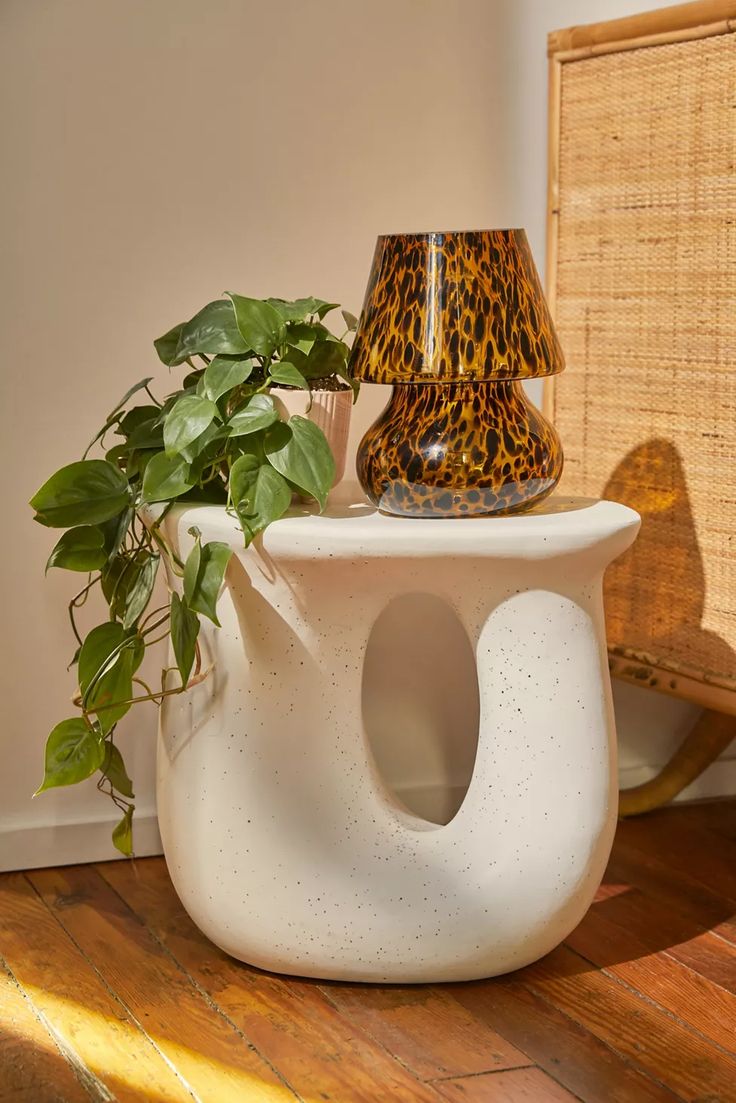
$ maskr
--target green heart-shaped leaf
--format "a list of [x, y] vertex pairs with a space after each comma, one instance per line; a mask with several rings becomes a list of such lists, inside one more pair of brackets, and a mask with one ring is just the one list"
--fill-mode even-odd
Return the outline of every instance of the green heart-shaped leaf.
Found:
[[184, 572], [184, 595], [186, 603], [192, 611], [203, 614], [219, 627], [219, 622], [216, 611], [217, 601], [232, 550], [227, 544], [215, 541], [202, 545], [197, 534], [194, 546], [186, 560]]
[[230, 470], [230, 494], [244, 533], [247, 546], [256, 534], [264, 530], [270, 523], [283, 515], [291, 503], [292, 491], [287, 480], [268, 463], [262, 463], [255, 456], [246, 454], [237, 459]]
[[182, 456], [167, 456], [163, 451], [152, 456], [146, 466], [143, 481], [142, 502], [147, 503], [170, 500], [178, 497], [190, 490], [196, 483], [196, 475], [192, 472], [190, 463]]
[[97, 526], [82, 526], [70, 530], [63, 534], [51, 553], [46, 566], [46, 571], [51, 567], [58, 567], [76, 571], [89, 572], [102, 568], [108, 559], [103, 531]]
[[216, 357], [210, 362], [205, 371], [202, 381], [205, 395], [213, 402], [217, 401], [222, 395], [245, 382], [253, 372], [253, 363], [248, 360], [235, 360], [222, 357]]
[[125, 437], [129, 437], [132, 432], [141, 424], [157, 420], [160, 413], [160, 408], [156, 406], [148, 405], [134, 407], [123, 416], [116, 427], [116, 433]]
[[133, 856], [133, 846], [132, 819], [134, 811], [134, 806], [130, 805], [126, 810], [121, 820], [112, 831], [112, 840], [115, 846], [124, 856], [129, 857]]
[[78, 461], [60, 469], [37, 491], [30, 503], [36, 512], [35, 520], [46, 526], [65, 528], [80, 525], [93, 525], [107, 520], [119, 514], [131, 499], [127, 478], [117, 467], [105, 460], [94, 459]]
[[309, 385], [305, 377], [294, 364], [286, 361], [281, 361], [269, 367], [269, 375], [274, 382], [301, 389], [308, 389]]
[[111, 619], [122, 621], [127, 597], [128, 590], [135, 580], [139, 567], [136, 558], [125, 554], [113, 556], [101, 572], [101, 588], [109, 607]]
[[101, 574], [101, 587], [109, 607], [111, 618], [121, 621], [125, 629], [132, 628], [149, 603], [152, 594], [159, 565], [160, 557], [146, 549], [141, 549], [132, 554], [115, 555], [106, 565]]
[[135, 624], [147, 606], [151, 597], [155, 583], [160, 559], [159, 555], [142, 553], [138, 558], [135, 576], [126, 590], [123, 617], [123, 627], [128, 630]]
[[45, 752], [45, 767], [44, 778], [35, 795], [51, 788], [75, 784], [91, 776], [101, 765], [105, 756], [105, 745], [101, 732], [97, 729], [91, 727], [81, 716], [60, 722], [52, 731], [47, 740]]
[[122, 756], [118, 748], [109, 741], [105, 742], [105, 755], [104, 760], [100, 768], [102, 773], [111, 783], [116, 791], [127, 798], [134, 799], [134, 794], [131, 780], [127, 773]]
[[230, 437], [237, 437], [247, 435], [268, 427], [278, 420], [279, 416], [272, 399], [264, 394], [256, 394], [251, 397], [248, 402], [233, 414], [227, 425]]
[[218, 445], [228, 437], [228, 429], [218, 422], [213, 421], [196, 439], [181, 449], [181, 457], [191, 464], [191, 474], [198, 480], [207, 465], [210, 458], [215, 456], [219, 450]]
[[170, 625], [172, 645], [183, 686], [188, 682], [196, 654], [196, 643], [200, 628], [200, 622], [198, 616], [189, 609], [176, 592], [171, 595], [171, 618]]
[[264, 300], [277, 311], [285, 322], [300, 322], [314, 315], [321, 318], [331, 310], [336, 308], [339, 304], [331, 303], [312, 297], [308, 297], [290, 301], [274, 298]]
[[160, 337], [154, 340], [153, 344], [159, 358], [164, 364], [171, 367], [183, 361], [177, 361], [176, 355], [184, 323], [179, 323]]
[[80, 650], [78, 672], [80, 692], [84, 695], [97, 675], [102, 673], [110, 659], [124, 643], [126, 636], [123, 626], [116, 622], [108, 621], [91, 630], [86, 637]]
[[116, 556], [124, 541], [134, 517], [134, 508], [129, 506], [117, 516], [99, 526], [103, 534], [105, 549], [110, 562]]
[[323, 342], [329, 334], [327, 328], [320, 323], [295, 322], [297, 323], [287, 323], [286, 330], [286, 341], [289, 346], [298, 348], [302, 352], [307, 354], [316, 342]]
[[341, 343], [326, 340], [315, 343], [311, 349], [302, 370], [308, 378], [325, 378], [339, 373], [344, 370], [348, 351], [347, 346]]
[[[181, 326], [173, 360], [164, 362], [174, 365], [179, 364], [197, 354], [213, 355], [235, 355], [248, 352], [249, 349], [239, 331], [232, 305], [227, 299], [210, 302], [192, 318]], [[170, 332], [158, 341], [165, 341], [165, 351], [169, 352], [171, 345]]]
[[148, 449], [160, 450], [164, 447], [163, 427], [159, 414], [141, 421], [133, 427], [123, 447], [128, 453], [135, 450]]
[[340, 341], [327, 339], [312, 346], [306, 364], [302, 366], [301, 370], [308, 379], [325, 378], [336, 376], [344, 380], [351, 388], [353, 392], [353, 401], [357, 400], [359, 389], [359, 382], [351, 377], [347, 364], [348, 357], [350, 351], [347, 345]]
[[228, 293], [231, 298], [239, 331], [245, 344], [257, 354], [264, 357], [270, 357], [286, 337], [285, 325], [278, 311], [267, 302]]
[[129, 709], [132, 695], [132, 677], [142, 660], [144, 649], [143, 641], [136, 635], [130, 635], [118, 622], [108, 622], [93, 629], [85, 639], [80, 651], [78, 663], [79, 683], [84, 705], [87, 711], [96, 713], [102, 731], [105, 735]]
[[167, 415], [164, 424], [164, 441], [166, 455], [171, 457], [181, 453], [185, 448], [203, 434], [218, 414], [218, 409], [214, 402], [207, 398], [194, 395], [187, 395], [178, 400]]
[[328, 443], [322, 431], [312, 422], [295, 414], [287, 423], [280, 422], [271, 426], [266, 435], [265, 450], [268, 461], [276, 470], [292, 483], [316, 499], [323, 509], [335, 475], [335, 463]]

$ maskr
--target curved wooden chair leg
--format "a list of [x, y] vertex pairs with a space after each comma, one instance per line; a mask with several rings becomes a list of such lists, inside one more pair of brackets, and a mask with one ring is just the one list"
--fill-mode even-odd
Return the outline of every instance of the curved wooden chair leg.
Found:
[[725, 749], [736, 736], [736, 717], [711, 710], [705, 710], [664, 769], [654, 778], [642, 784], [620, 792], [619, 803], [619, 815], [623, 817], [637, 815], [654, 809], [670, 801], [699, 776]]

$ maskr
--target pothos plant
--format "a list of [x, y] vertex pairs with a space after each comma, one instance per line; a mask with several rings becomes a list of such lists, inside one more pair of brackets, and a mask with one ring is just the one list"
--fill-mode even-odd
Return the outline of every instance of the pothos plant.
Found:
[[[117, 723], [137, 703], [159, 704], [205, 678], [198, 640], [202, 616], [218, 625], [216, 604], [232, 549], [223, 542], [204, 542], [195, 528], [193, 548], [184, 562], [166, 537], [161, 521], [175, 501], [221, 502], [239, 521], [246, 546], [289, 507], [294, 491], [313, 497], [322, 509], [334, 477], [334, 461], [324, 433], [311, 421], [298, 415], [282, 420], [271, 388], [356, 387], [347, 371], [348, 335], [357, 325], [354, 316], [343, 310], [344, 332], [336, 337], [322, 320], [340, 305], [313, 298], [259, 300], [231, 294], [212, 303], [153, 342], [161, 362], [172, 368], [186, 366], [180, 388], [161, 401], [153, 395], [152, 377], [139, 381], [117, 403], [79, 461], [58, 469], [30, 500], [39, 524], [64, 530], [46, 565], [88, 574], [84, 585], [69, 603], [69, 619], [78, 645], [72, 661], [77, 671], [76, 714], [54, 726], [46, 742], [44, 779], [37, 792], [79, 782], [98, 773], [97, 788], [111, 797], [123, 816], [113, 831], [113, 843], [125, 855], [132, 854], [133, 787], [114, 737]], [[139, 671], [148, 648], [170, 636], [175, 665], [162, 670], [160, 686], [147, 683]], [[82, 635], [77, 613], [98, 588], [107, 604], [109, 618]], [[170, 588], [161, 603], [154, 598], [158, 570], [165, 559], [168, 572], [180, 579], [179, 592]], [[89, 458], [95, 446], [105, 455]]]

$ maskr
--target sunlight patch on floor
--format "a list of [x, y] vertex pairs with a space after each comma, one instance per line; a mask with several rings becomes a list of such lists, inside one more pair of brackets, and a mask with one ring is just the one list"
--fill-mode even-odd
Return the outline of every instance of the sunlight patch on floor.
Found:
[[[144, 1036], [130, 1021], [104, 1016], [73, 1001], [58, 997], [41, 988], [24, 984], [25, 991], [55, 1037], [61, 1037], [63, 1048], [73, 1051], [80, 1062], [114, 1092], [119, 1084], [153, 1103], [168, 1103], [172, 1100], [208, 1099], [223, 1103], [292, 1103], [296, 1097], [286, 1086], [263, 1081], [257, 1076], [172, 1041], [147, 1032]], [[162, 1078], [169, 1083], [162, 1090], [152, 1083], [151, 1070], [138, 1066], [133, 1053], [148, 1038], [168, 1071], [161, 1069]], [[2, 1024], [5, 1032], [13, 1032], [13, 1021]], [[115, 1045], [109, 1045], [111, 1034], [115, 1034]], [[48, 1048], [52, 1052], [55, 1048], [49, 1037]], [[248, 1043], [241, 1041], [244, 1051], [249, 1050]], [[65, 1025], [61, 1032], [56, 1026], [60, 1023]], [[206, 1097], [201, 1089], [206, 1083]], [[264, 1064], [264, 1072], [269, 1075], [268, 1067]], [[258, 1059], [252, 1050], [254, 1061]], [[32, 1043], [38, 1044], [37, 1036]]]
[[595, 903], [624, 894], [631, 891], [631, 886], [624, 884], [617, 884], [610, 882], [604, 882], [599, 886], [594, 899]]

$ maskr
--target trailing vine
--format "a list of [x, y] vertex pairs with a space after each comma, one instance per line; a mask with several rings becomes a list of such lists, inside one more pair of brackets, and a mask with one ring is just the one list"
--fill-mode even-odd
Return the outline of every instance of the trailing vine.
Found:
[[[311, 297], [294, 301], [254, 299], [232, 294], [213, 302], [153, 342], [160, 360], [170, 368], [187, 367], [180, 388], [160, 401], [151, 388], [152, 376], [134, 385], [116, 405], [79, 460], [56, 471], [31, 499], [36, 522], [65, 530], [50, 554], [47, 565], [87, 574], [86, 583], [69, 602], [69, 618], [77, 646], [72, 662], [77, 672], [76, 715], [57, 723], [46, 741], [44, 778], [37, 792], [98, 776], [97, 788], [111, 798], [122, 815], [111, 836], [115, 845], [125, 856], [133, 854], [134, 789], [115, 739], [116, 725], [134, 705], [151, 702], [159, 706], [167, 696], [179, 694], [206, 678], [198, 639], [202, 616], [218, 625], [217, 602], [231, 554], [230, 546], [217, 541], [204, 542], [195, 528], [193, 548], [183, 562], [166, 537], [162, 521], [175, 501], [219, 502], [238, 519], [246, 546], [289, 508], [294, 491], [312, 498], [323, 508], [334, 477], [334, 461], [324, 433], [308, 419], [297, 415], [282, 420], [271, 388], [356, 387], [349, 374], [347, 337], [357, 324], [353, 315], [342, 311], [346, 331], [337, 338], [322, 321], [337, 305]], [[150, 685], [139, 672], [148, 648], [169, 638], [175, 664], [161, 670], [160, 683]], [[102, 592], [109, 618], [84, 634], [77, 616], [95, 591]], [[165, 598], [156, 606], [161, 561], [179, 581], [181, 592], [167, 587]], [[90, 459], [93, 448], [104, 454]]]

